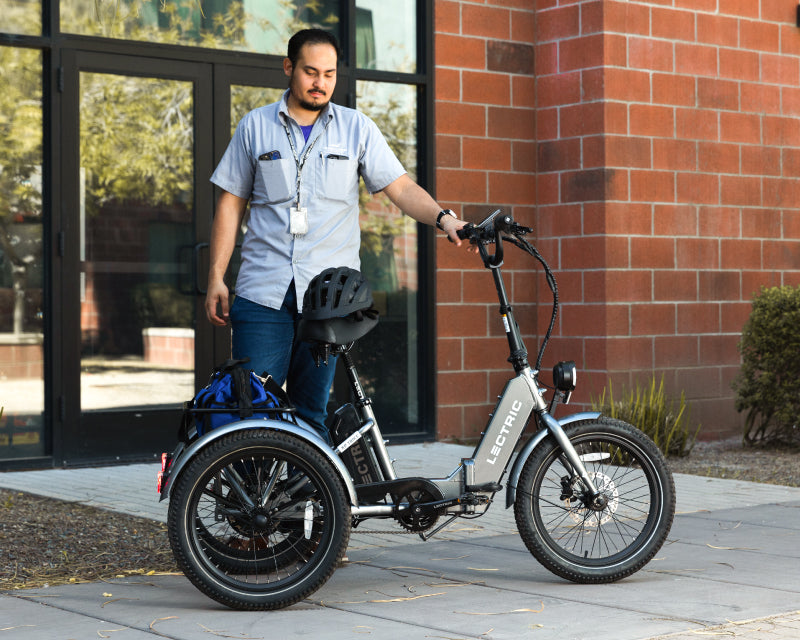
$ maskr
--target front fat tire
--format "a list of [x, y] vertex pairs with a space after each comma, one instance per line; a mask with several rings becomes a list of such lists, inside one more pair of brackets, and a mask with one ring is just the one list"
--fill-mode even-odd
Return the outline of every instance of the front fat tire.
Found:
[[546, 438], [533, 452], [525, 464], [518, 483], [514, 508], [516, 521], [522, 538], [532, 555], [546, 568], [560, 577], [579, 583], [608, 583], [625, 578], [645, 566], [662, 546], [670, 530], [675, 510], [674, 482], [663, 455], [648, 437], [629, 423], [602, 417], [596, 420], [576, 422], [565, 427], [565, 433], [584, 461], [585, 466], [593, 481], [610, 498], [606, 509], [599, 512], [588, 509], [576, 498], [580, 488], [574, 477], [570, 478], [559, 459], [562, 453], [553, 438]]
[[[169, 540], [177, 563], [186, 576], [200, 591], [228, 607], [241, 610], [272, 610], [287, 607], [311, 595], [328, 580], [344, 556], [350, 536], [350, 503], [342, 481], [334, 467], [317, 449], [292, 435], [268, 430], [245, 430], [232, 433], [212, 443], [195, 457], [178, 479], [173, 489], [168, 514]], [[248, 506], [247, 501], [264, 503], [259, 510]]]

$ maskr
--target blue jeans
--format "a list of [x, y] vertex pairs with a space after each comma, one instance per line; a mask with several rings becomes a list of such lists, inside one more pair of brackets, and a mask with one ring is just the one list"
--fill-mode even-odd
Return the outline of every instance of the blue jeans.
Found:
[[299, 416], [312, 425], [328, 443], [332, 442], [326, 424], [328, 398], [335, 373], [336, 359], [330, 356], [328, 365], [316, 366], [309, 343], [296, 340], [296, 331], [300, 316], [297, 310], [295, 286], [292, 282], [279, 310], [269, 308], [237, 296], [230, 310], [232, 329], [232, 357], [236, 359], [248, 357], [250, 361], [247, 366], [258, 374], [269, 373], [281, 386], [285, 382], [288, 395]]

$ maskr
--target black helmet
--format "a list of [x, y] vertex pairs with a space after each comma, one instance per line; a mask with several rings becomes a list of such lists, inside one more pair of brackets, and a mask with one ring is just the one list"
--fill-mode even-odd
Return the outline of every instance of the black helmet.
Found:
[[312, 279], [304, 295], [302, 314], [298, 328], [298, 339], [313, 343], [312, 352], [319, 367], [320, 362], [327, 364], [327, 357], [330, 352], [330, 346], [344, 346], [352, 343], [367, 334], [378, 323], [378, 311], [372, 308], [373, 299], [369, 283], [360, 272], [346, 267], [326, 269]]
[[353, 313], [362, 312], [372, 307], [373, 299], [369, 283], [360, 272], [347, 267], [327, 268], [312, 279], [304, 295], [302, 313], [303, 318], [307, 320], [323, 320], [348, 316]]

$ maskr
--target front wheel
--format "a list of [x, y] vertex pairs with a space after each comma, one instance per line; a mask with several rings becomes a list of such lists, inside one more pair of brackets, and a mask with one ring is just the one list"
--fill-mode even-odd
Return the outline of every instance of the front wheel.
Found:
[[546, 438], [533, 452], [524, 465], [518, 484], [515, 505], [515, 518], [522, 538], [532, 555], [548, 570], [566, 579], [581, 583], [603, 583], [616, 581], [632, 574], [649, 562], [665, 541], [671, 526], [675, 509], [674, 483], [663, 456], [653, 442], [639, 430], [621, 421], [602, 417], [596, 420], [576, 422], [565, 427], [565, 433], [576, 450], [594, 484], [604, 497], [599, 505], [591, 504], [584, 494], [583, 482], [571, 471], [562, 451], [552, 438]]
[[325, 583], [341, 560], [349, 541], [350, 525], [350, 504], [341, 479], [332, 465], [316, 449], [291, 435], [267, 430], [245, 430], [234, 432], [212, 443], [195, 458], [178, 478], [172, 492], [168, 515], [169, 540], [178, 565], [193, 584], [210, 597], [232, 608], [253, 610], [283, 608], [307, 597]]

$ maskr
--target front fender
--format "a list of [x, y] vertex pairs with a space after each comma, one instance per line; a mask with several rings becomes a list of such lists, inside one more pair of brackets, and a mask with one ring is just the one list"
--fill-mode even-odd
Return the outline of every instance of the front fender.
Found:
[[[547, 429], [541, 429], [529, 440], [517, 456], [512, 466], [509, 476], [506, 492], [506, 508], [510, 508], [514, 504], [516, 497], [516, 490], [519, 478], [525, 463], [532, 452], [542, 441], [549, 433]], [[563, 427], [574, 422], [586, 420], [594, 420], [600, 417], [602, 413], [596, 412], [579, 412], [557, 420], [558, 424]]]
[[355, 488], [349, 472], [341, 459], [317, 432], [314, 428], [298, 418], [298, 425], [278, 420], [266, 419], [253, 419], [234, 422], [210, 431], [186, 448], [179, 449], [176, 457], [165, 475], [162, 485], [160, 500], [168, 498], [171, 493], [172, 487], [180, 474], [188, 464], [199, 452], [212, 443], [230, 433], [244, 429], [267, 429], [289, 433], [299, 438], [317, 449], [329, 460], [341, 477], [349, 496], [352, 506], [357, 506], [358, 502]]

